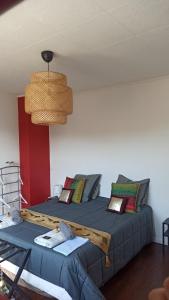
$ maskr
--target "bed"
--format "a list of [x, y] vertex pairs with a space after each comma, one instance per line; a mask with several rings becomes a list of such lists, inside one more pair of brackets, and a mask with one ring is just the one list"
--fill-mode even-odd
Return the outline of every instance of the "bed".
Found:
[[[99, 230], [107, 232], [111, 234], [111, 241], [109, 251], [109, 257], [111, 261], [110, 267], [106, 267], [105, 260], [105, 253], [99, 248], [89, 241], [67, 257], [50, 249], [38, 245], [33, 242], [34, 238], [39, 235], [47, 232], [49, 229], [32, 223], [26, 222], [0, 230], [0, 238], [8, 241], [23, 247], [32, 249], [30, 257], [25, 270], [36, 279], [41, 277], [43, 290], [44, 282], [54, 287], [63, 288], [63, 295], [60, 299], [64, 299], [85, 300], [89, 299], [96, 300], [103, 300], [104, 297], [99, 289], [102, 286], [115, 274], [122, 268], [146, 245], [152, 242], [153, 230], [152, 209], [148, 206], [144, 206], [140, 212], [132, 214], [127, 213], [120, 215], [106, 211], [109, 199], [102, 197], [98, 197], [94, 200], [79, 205], [73, 203], [69, 205], [59, 203], [56, 197], [39, 205], [30, 208], [34, 211], [47, 214], [51, 216], [55, 216]], [[11, 267], [19, 265], [20, 258], [19, 254], [16, 258], [10, 261]], [[56, 294], [52, 296], [58, 297], [57, 292]], [[50, 295], [50, 287], [48, 291]]]

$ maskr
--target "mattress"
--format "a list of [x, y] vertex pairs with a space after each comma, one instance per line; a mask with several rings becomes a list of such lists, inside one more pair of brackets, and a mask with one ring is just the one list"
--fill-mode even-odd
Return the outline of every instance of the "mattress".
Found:
[[[94, 200], [79, 205], [74, 203], [67, 205], [60, 203], [54, 198], [42, 204], [31, 207], [31, 210], [62, 218], [74, 222], [103, 231], [105, 231], [111, 234], [111, 240], [109, 252], [109, 256], [111, 263], [110, 267], [105, 267], [105, 255], [103, 251], [89, 241], [81, 247], [76, 250], [67, 257], [54, 251], [35, 244], [33, 241], [36, 236], [46, 233], [48, 229], [28, 222], [24, 222], [15, 226], [0, 230], [0, 238], [8, 241], [23, 247], [32, 249], [30, 257], [25, 269], [40, 278], [65, 289], [74, 300], [85, 300], [89, 299], [96, 300], [101, 300], [105, 298], [100, 291], [99, 288], [130, 261], [144, 246], [152, 241], [153, 231], [152, 209], [148, 206], [144, 206], [139, 213], [131, 214], [127, 213], [120, 215], [106, 211], [109, 199], [101, 197], [99, 197]], [[18, 266], [20, 262], [20, 254], [17, 256], [10, 261]]]

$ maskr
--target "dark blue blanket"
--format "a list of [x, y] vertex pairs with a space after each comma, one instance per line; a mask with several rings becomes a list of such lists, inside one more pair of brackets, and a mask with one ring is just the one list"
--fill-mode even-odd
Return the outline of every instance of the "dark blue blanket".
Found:
[[[78, 205], [73, 203], [69, 205], [58, 203], [56, 198], [37, 206], [31, 207], [32, 210], [55, 216], [84, 225], [90, 227], [110, 233], [112, 236], [109, 254], [112, 263], [109, 268], [105, 267], [105, 253], [90, 242], [88, 242], [67, 257], [52, 250], [38, 245], [33, 242], [34, 238], [39, 235], [45, 233], [50, 230], [43, 227], [26, 222], [0, 230], [0, 238], [21, 246], [32, 249], [31, 255], [28, 263], [26, 269], [30, 272], [52, 283], [65, 288], [74, 300], [100, 300], [104, 298], [98, 287], [100, 287], [108, 280], [141, 250], [143, 246], [151, 242], [153, 230], [152, 219], [152, 211], [150, 207], [146, 206], [139, 212], [135, 214], [131, 214], [127, 213], [120, 215], [106, 211], [108, 199], [100, 197], [89, 202]], [[20, 258], [19, 254], [12, 262], [19, 265]]]

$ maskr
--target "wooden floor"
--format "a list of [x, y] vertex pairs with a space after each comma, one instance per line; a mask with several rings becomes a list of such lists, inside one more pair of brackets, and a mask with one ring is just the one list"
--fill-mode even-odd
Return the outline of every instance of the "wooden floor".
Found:
[[[147, 299], [148, 292], [153, 288], [161, 286], [163, 281], [166, 276], [169, 276], [169, 248], [165, 247], [164, 254], [161, 245], [154, 243], [148, 246], [147, 246], [124, 268], [107, 283], [101, 290], [107, 300], [142, 300]], [[36, 294], [29, 291], [30, 299], [33, 300], [46, 300], [52, 298], [47, 298]]]

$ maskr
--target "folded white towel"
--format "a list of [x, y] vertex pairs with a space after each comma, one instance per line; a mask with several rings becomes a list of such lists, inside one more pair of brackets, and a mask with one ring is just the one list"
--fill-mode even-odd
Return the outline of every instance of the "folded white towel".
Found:
[[65, 238], [62, 232], [57, 232], [57, 230], [55, 229], [51, 231], [50, 231], [45, 234], [39, 236], [34, 239], [34, 242], [40, 245], [48, 248], [52, 248], [61, 243], [66, 240], [65, 239]]
[[2, 221], [1, 219], [0, 222], [0, 229], [1, 229], [11, 226], [18, 224], [17, 223], [13, 221], [10, 217], [5, 217], [7, 216], [3, 217]]
[[77, 237], [74, 238], [70, 240], [68, 240], [63, 243], [59, 245], [54, 248], [53, 249], [53, 250], [63, 254], [63, 255], [67, 256], [75, 250], [87, 242], [88, 240], [87, 238]]

